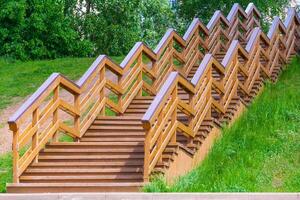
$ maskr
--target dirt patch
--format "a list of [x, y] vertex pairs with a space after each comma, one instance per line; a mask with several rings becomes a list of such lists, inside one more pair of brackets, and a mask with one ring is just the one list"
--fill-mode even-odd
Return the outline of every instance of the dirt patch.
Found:
[[[7, 122], [10, 116], [12, 116], [17, 110], [30, 96], [29, 96], [21, 100], [19, 99], [13, 102], [18, 102], [11, 106], [10, 106], [7, 108], [0, 111], [0, 155], [11, 151], [12, 149], [12, 142], [13, 134], [9, 129], [8, 123]], [[70, 94], [68, 92], [64, 91], [60, 91], [60, 98], [62, 98], [68, 102], [72, 102], [72, 98], [70, 98]], [[64, 113], [62, 113], [62, 117], [66, 117], [66, 119], [68, 115]]]
[[13, 102], [19, 102], [7, 108], [0, 111], [0, 154], [2, 154], [11, 151], [12, 147], [12, 133], [9, 129], [7, 122], [10, 116], [25, 102], [27, 98], [22, 99], [24, 100], [17, 99]]

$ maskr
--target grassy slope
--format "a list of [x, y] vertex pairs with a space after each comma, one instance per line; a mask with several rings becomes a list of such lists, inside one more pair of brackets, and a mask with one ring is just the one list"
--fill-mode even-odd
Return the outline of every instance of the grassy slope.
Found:
[[239, 192], [243, 191], [252, 192], [295, 192], [300, 190], [300, 65], [300, 59], [293, 61], [290, 67], [282, 74], [280, 79], [276, 85], [271, 84], [267, 84], [265, 90], [261, 96], [257, 98], [246, 113], [230, 128], [223, 131], [223, 137], [217, 141], [209, 155], [205, 160], [203, 164], [185, 176], [180, 178], [171, 186], [167, 186], [162, 179], [158, 179], [144, 189], [149, 192], [224, 192]]
[[[15, 102], [32, 93], [54, 72], [59, 72], [65, 75], [70, 79], [75, 80], [81, 77], [95, 59], [96, 58], [63, 58], [61, 59], [50, 60], [40, 61], [31, 61], [27, 62], [13, 61], [2, 59], [0, 59], [0, 110]], [[114, 57], [113, 59], [118, 63], [121, 61], [122, 57]]]

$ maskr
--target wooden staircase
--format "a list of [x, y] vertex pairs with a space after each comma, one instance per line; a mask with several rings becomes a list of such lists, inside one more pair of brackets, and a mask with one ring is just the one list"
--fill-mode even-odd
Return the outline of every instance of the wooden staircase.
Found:
[[[236, 3], [226, 19], [220, 11], [216, 12], [207, 26], [203, 25], [198, 19], [193, 20], [185, 35], [181, 37], [174, 30], [169, 29], [154, 51], [141, 42], [135, 45], [119, 66], [104, 54], [99, 57], [76, 84], [60, 74], [53, 74], [44, 83], [8, 121], [13, 134], [13, 182], [7, 185], [7, 192], [125, 192], [140, 191], [144, 184], [150, 181], [150, 176], [156, 173], [169, 174], [177, 170], [178, 158], [185, 157], [188, 161], [197, 160], [207, 141], [213, 142], [212, 137], [223, 125], [234, 121], [241, 108], [251, 103], [261, 90], [266, 79], [276, 81], [285, 64], [289, 62], [299, 49], [300, 21], [294, 10], [290, 10], [284, 24], [276, 17], [267, 35], [260, 30], [258, 21], [260, 14], [252, 3], [245, 11]], [[57, 136], [62, 133], [71, 136], [74, 142], [59, 142]], [[69, 101], [60, 97], [60, 93], [63, 88], [71, 97]], [[182, 68], [176, 69], [173, 58], [182, 64]], [[107, 107], [116, 116], [105, 116]], [[239, 22], [244, 29], [245, 35], [239, 33]], [[60, 112], [66, 113], [71, 119], [67, 121], [65, 115], [60, 116]], [[24, 154], [19, 153], [23, 147], [28, 149]], [[175, 42], [183, 50], [181, 51], [174, 47]], [[150, 60], [146, 62], [145, 56]]]
[[83, 136], [77, 142], [51, 142], [41, 151], [37, 162], [33, 162], [20, 177], [20, 183], [16, 184], [12, 184], [8, 186], [8, 192], [105, 192], [138, 191], [143, 185], [143, 171], [144, 145], [145, 133], [142, 126], [141, 117], [146, 111], [154, 97], [148, 96], [146, 97], [136, 97], [122, 116], [101, 116], [97, 117]]

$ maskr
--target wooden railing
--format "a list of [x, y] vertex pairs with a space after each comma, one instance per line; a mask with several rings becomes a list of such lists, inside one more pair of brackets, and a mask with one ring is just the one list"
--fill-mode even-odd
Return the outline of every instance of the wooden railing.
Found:
[[[162, 156], [167, 146], [177, 142], [176, 137], [177, 132], [183, 133], [190, 141], [194, 138], [205, 119], [211, 119], [212, 110], [216, 110], [219, 114], [217, 118], [224, 116], [228, 109], [229, 104], [235, 99], [245, 100], [246, 101], [254, 97], [252, 93], [255, 81], [262, 81], [268, 78], [275, 80], [277, 76], [272, 77], [274, 70], [278, 70], [275, 66], [283, 66], [299, 47], [299, 19], [294, 9], [290, 9], [286, 20], [283, 24], [280, 19], [276, 16], [267, 35], [262, 32], [259, 27], [254, 28], [249, 35], [249, 39], [244, 49], [238, 40], [233, 40], [230, 45], [222, 62], [217, 61], [211, 53], [206, 54], [199, 66], [196, 73], [190, 82], [178, 72], [172, 72], [166, 80], [142, 119], [143, 125], [146, 131], [144, 166], [144, 181], [148, 181], [151, 173], [158, 162], [162, 161]], [[188, 120], [188, 124], [183, 124], [178, 116], [178, 111], [185, 114]], [[185, 90], [189, 97], [185, 99], [177, 93], [181, 90]]]
[[[62, 75], [56, 73], [51, 75], [43, 84], [17, 111], [8, 121], [10, 129], [13, 133], [13, 164], [14, 182], [18, 182], [20, 176], [31, 162], [36, 162], [40, 151], [51, 140], [57, 140], [58, 133], [62, 132], [69, 135], [75, 139], [79, 138], [83, 135], [99, 113], [104, 115], [106, 106], [118, 114], [123, 113], [136, 95], [142, 95], [143, 90], [151, 95], [155, 95], [172, 71], [177, 70], [182, 76], [186, 78], [193, 66], [199, 64], [206, 53], [217, 54], [220, 50], [225, 51], [229, 48], [230, 42], [234, 39], [242, 40], [247, 38], [253, 27], [259, 26], [259, 13], [253, 4], [249, 4], [245, 12], [239, 5], [235, 4], [227, 18], [218, 10], [206, 27], [199, 19], [195, 18], [182, 38], [173, 29], [169, 29], [153, 51], [142, 42], [137, 42], [119, 66], [105, 55], [100, 55], [77, 83], [71, 81]], [[20, 155], [20, 150], [24, 147], [28, 148], [24, 154]], [[174, 64], [176, 59], [181, 68]], [[59, 94], [64, 91], [68, 98], [63, 95]], [[147, 76], [147, 81], [143, 78]]]

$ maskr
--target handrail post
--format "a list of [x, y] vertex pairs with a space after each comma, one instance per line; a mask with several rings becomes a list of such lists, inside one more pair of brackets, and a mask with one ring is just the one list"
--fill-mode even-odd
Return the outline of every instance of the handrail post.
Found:
[[[56, 88], [55, 86], [53, 97], [53, 103], [57, 103], [56, 102], [59, 98], [59, 86], [57, 86]], [[58, 121], [58, 108], [56, 108], [53, 113], [53, 117], [52, 124], [55, 125]], [[56, 132], [53, 136], [53, 141], [57, 142], [58, 141], [58, 137], [57, 130]]]
[[19, 172], [18, 168], [19, 154], [19, 144], [18, 146], [19, 138], [19, 132], [18, 127], [12, 128], [10, 126], [10, 128], [13, 132], [13, 140], [12, 144], [13, 158], [13, 182], [15, 183], [19, 183]]
[[151, 142], [150, 133], [150, 126], [143, 122], [143, 126], [145, 130], [146, 134], [145, 133], [144, 150], [144, 159], [143, 176], [144, 182], [149, 182], [149, 173], [150, 159], [150, 140]]
[[[37, 108], [33, 111], [32, 118], [32, 126], [33, 128], [36, 124], [37, 126], [39, 115], [39, 108]], [[31, 150], [34, 151], [34, 150], [38, 145], [38, 128], [37, 131], [36, 130], [32, 137], [32, 143]], [[36, 162], [38, 162], [38, 154], [37, 154], [34, 159], [33, 161]]]

